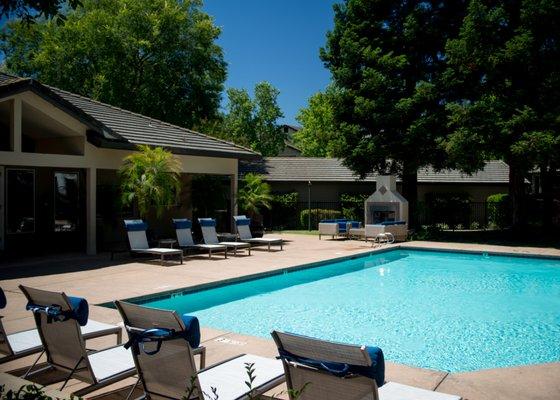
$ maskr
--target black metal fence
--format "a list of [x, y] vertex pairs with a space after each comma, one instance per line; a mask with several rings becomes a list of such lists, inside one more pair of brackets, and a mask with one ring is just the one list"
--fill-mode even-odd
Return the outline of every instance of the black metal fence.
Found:
[[[431, 204], [424, 202], [418, 202], [416, 206], [416, 213], [417, 225], [438, 225], [443, 229], [483, 229], [491, 227], [507, 227], [511, 219], [511, 206], [507, 203], [469, 202], [454, 202], [439, 204]], [[289, 229], [317, 229], [319, 221], [325, 219], [344, 218], [364, 222], [364, 201], [327, 202], [313, 201], [309, 202], [297, 202], [268, 210], [263, 213], [263, 224], [266, 229], [284, 230]]]

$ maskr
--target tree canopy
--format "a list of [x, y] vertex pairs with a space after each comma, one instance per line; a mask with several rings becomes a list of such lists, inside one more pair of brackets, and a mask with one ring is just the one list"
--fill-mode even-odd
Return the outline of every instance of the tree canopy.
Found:
[[363, 177], [373, 171], [399, 173], [403, 179], [403, 193], [413, 206], [416, 200], [416, 170], [422, 166], [431, 165], [437, 168], [445, 166], [446, 154], [439, 141], [445, 133], [445, 109], [442, 104], [439, 77], [446, 66], [444, 54], [446, 41], [457, 33], [464, 14], [464, 1], [360, 0], [347, 0], [342, 4], [335, 5], [334, 29], [328, 33], [326, 46], [321, 50], [321, 57], [332, 74], [333, 82], [337, 89], [333, 98], [335, 127], [341, 139], [339, 154], [343, 159], [344, 164]]
[[302, 152], [302, 156], [313, 157], [333, 157], [337, 154], [338, 137], [334, 121], [334, 112], [332, 102], [330, 97], [335, 89], [330, 85], [325, 92], [319, 92], [310, 97], [308, 102], [308, 106], [301, 109], [296, 118], [298, 122], [302, 125], [302, 129], [293, 134], [293, 139], [294, 143]]
[[45, 83], [120, 107], [172, 123], [190, 127], [205, 119], [213, 118], [217, 112], [226, 75], [226, 66], [221, 48], [215, 42], [221, 31], [214, 24], [212, 18], [201, 10], [201, 0], [82, 0], [82, 6], [68, 12], [64, 25], [50, 20], [40, 20], [30, 25], [17, 20], [8, 23], [0, 46], [5, 55], [5, 65], [9, 71], [18, 75], [34, 77]]
[[452, 162], [467, 172], [473, 172], [482, 167], [486, 159], [503, 159], [510, 167], [510, 191], [513, 201], [513, 216], [515, 224], [523, 224], [523, 202], [526, 172], [538, 165], [542, 171], [558, 168], [560, 160], [560, 49], [560, 2], [552, 0], [498, 1], [472, 0], [458, 36], [447, 43], [448, 68], [445, 74], [446, 83], [456, 99], [448, 104], [451, 131], [444, 143]]
[[223, 118], [223, 123], [221, 136], [226, 139], [245, 146], [259, 152], [264, 156], [276, 156], [285, 146], [285, 135], [277, 121], [284, 116], [277, 103], [279, 91], [268, 82], [260, 82], [255, 85], [253, 100], [245, 89], [239, 89], [231, 88], [227, 90], [228, 102], [226, 108], [226, 113]]

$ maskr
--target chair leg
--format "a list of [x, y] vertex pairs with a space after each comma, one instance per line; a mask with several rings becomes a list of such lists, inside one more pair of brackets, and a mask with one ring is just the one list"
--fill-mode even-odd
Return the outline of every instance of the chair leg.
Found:
[[180, 262], [182, 266], [183, 263], [183, 255], [181, 252], [180, 257]]
[[164, 264], [164, 258], [163, 253], [160, 257], [160, 263], [162, 267]]
[[271, 246], [270, 242], [269, 244], [268, 242], [268, 252], [270, 252]]

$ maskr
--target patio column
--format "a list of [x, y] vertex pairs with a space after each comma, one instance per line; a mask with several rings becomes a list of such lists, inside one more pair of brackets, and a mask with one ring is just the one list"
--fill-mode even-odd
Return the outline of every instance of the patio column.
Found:
[[97, 173], [96, 168], [92, 167], [87, 169], [86, 174], [86, 199], [87, 227], [86, 225], [87, 233], [87, 249], [86, 251], [88, 255], [93, 255], [97, 254], [96, 241], [96, 200], [97, 178]]
[[16, 97], [12, 103], [12, 114], [11, 125], [10, 146], [13, 152], [21, 152], [22, 150], [21, 144], [22, 136], [22, 103], [21, 99]]
[[235, 232], [236, 230], [234, 221], [233, 216], [238, 214], [237, 196], [238, 188], [238, 175], [234, 174], [230, 176], [230, 189], [231, 191], [230, 196], [232, 217], [230, 221], [231, 232]]

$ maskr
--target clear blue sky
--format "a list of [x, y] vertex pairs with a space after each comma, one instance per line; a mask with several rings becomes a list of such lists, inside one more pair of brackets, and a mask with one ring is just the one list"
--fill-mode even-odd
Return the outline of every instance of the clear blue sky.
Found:
[[333, 27], [333, 16], [332, 5], [338, 1], [330, 0], [205, 0], [204, 8], [207, 13], [213, 16], [216, 24], [222, 28], [222, 33], [218, 42], [224, 50], [225, 59], [228, 64], [228, 77], [225, 87], [245, 88], [252, 94], [255, 83], [266, 80], [280, 90], [279, 104], [285, 116], [283, 123], [296, 123], [295, 117], [299, 109], [307, 104], [308, 98], [316, 92], [325, 88], [330, 79], [330, 73], [324, 67], [319, 58], [319, 50], [325, 43], [326, 32]]

